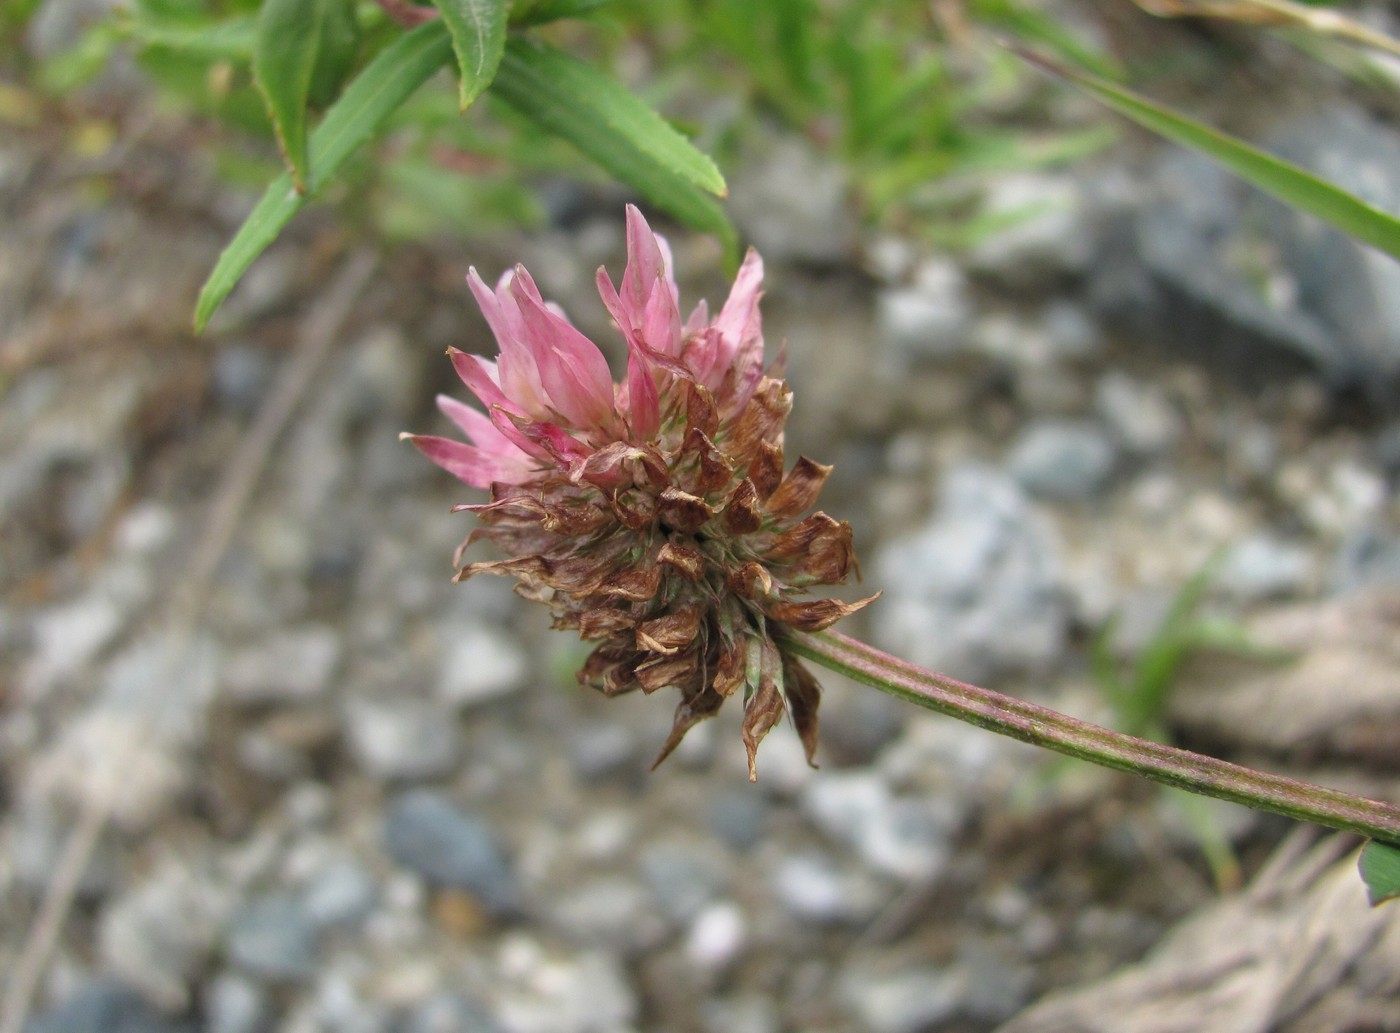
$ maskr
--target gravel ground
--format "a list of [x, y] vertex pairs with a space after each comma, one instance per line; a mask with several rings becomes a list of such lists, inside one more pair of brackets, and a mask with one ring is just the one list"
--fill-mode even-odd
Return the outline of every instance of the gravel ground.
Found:
[[[206, 338], [187, 331], [194, 290], [248, 203], [213, 180], [196, 130], [159, 116], [66, 109], [51, 125], [0, 141], [0, 544], [0, 967], [17, 985], [73, 829], [97, 829], [26, 1031], [536, 1033], [992, 1030], [1040, 1000], [1012, 1029], [1088, 1028], [1069, 993], [1140, 959], [1182, 917], [1218, 914], [1218, 891], [1200, 837], [1229, 844], [1250, 879], [1290, 826], [1229, 807], [1192, 811], [1152, 789], [1046, 757], [826, 675], [821, 770], [810, 770], [786, 725], [763, 745], [757, 785], [748, 784], [736, 712], [699, 727], [657, 773], [646, 768], [671, 723], [666, 702], [602, 698], [573, 685], [581, 648], [495, 581], [451, 585], [450, 554], [471, 523], [448, 509], [469, 494], [396, 440], [400, 430], [440, 431], [430, 399], [453, 386], [444, 347], [491, 348], [461, 277], [521, 259], [587, 332], [608, 337], [591, 270], [621, 267], [621, 209], [609, 200], [570, 231], [363, 254], [314, 213], [260, 262]], [[1288, 257], [1289, 220], [1266, 224], [1286, 289], [1260, 295], [1203, 240], [1255, 202], [1211, 181], [1180, 197], [1181, 158], [1124, 155], [1069, 173], [1017, 173], [988, 183], [997, 204], [1048, 196], [1056, 203], [954, 260], [897, 238], [867, 237], [834, 260], [811, 238], [771, 239], [765, 317], [770, 346], [786, 338], [796, 402], [787, 448], [837, 465], [823, 508], [855, 524], [868, 586], [886, 593], [848, 629], [912, 659], [1107, 722], [1115, 718], [1089, 667], [1091, 644], [1111, 620], [1110, 648], [1128, 659], [1149, 643], [1184, 584], [1215, 557], [1205, 612], [1297, 654], [1291, 667], [1198, 657], [1183, 672], [1165, 721], [1187, 742], [1305, 776], [1400, 799], [1400, 684], [1391, 646], [1400, 580], [1400, 426], [1388, 401], [1400, 358], [1400, 327], [1382, 303], [1394, 267], [1355, 257], [1315, 270]], [[1394, 985], [1350, 964], [1331, 980], [1377, 1029], [1400, 1029]], [[674, 232], [683, 294], [722, 296], [716, 254]], [[1328, 276], [1371, 277], [1371, 306], [1343, 325], [1316, 304]], [[1305, 1028], [1301, 1006], [1255, 1026], [1205, 1018], [1185, 987], [1174, 997], [1197, 1029]], [[811, 158], [794, 142], [752, 175], [778, 181]], [[104, 154], [76, 153], [71, 142], [94, 121], [116, 130]], [[1118, 979], [1119, 1029], [1150, 994]], [[1316, 921], [1342, 920], [1361, 904], [1325, 896]], [[1374, 943], [1396, 941], [1396, 916], [1376, 912]], [[790, 221], [818, 234], [840, 211]]]

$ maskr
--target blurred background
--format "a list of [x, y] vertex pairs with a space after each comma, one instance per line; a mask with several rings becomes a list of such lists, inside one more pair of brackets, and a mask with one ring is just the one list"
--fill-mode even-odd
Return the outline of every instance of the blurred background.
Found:
[[[446, 74], [419, 90], [251, 268], [202, 336], [190, 329], [198, 288], [280, 164], [242, 38], [218, 27], [256, 8], [251, 2], [20, 0], [0, 11], [0, 951], [7, 1033], [449, 1033], [1095, 1030], [1400, 1030], [1400, 910], [1367, 910], [1343, 842], [1054, 758], [823, 674], [821, 770], [810, 770], [786, 724], [769, 736], [749, 785], [736, 709], [696, 728], [660, 771], [646, 770], [671, 723], [670, 699], [604, 699], [573, 681], [585, 649], [491, 578], [453, 586], [452, 550], [473, 525], [451, 505], [481, 500], [397, 440], [399, 431], [445, 433], [433, 394], [464, 394], [442, 352], [495, 350], [463, 282], [470, 263], [489, 280], [517, 260], [616, 359], [621, 349], [592, 285], [598, 265], [621, 274], [623, 205], [637, 196], [489, 94], [463, 117]], [[920, 663], [1114, 727], [1381, 798], [1400, 800], [1400, 420], [1400, 266], [1246, 187], [1206, 159], [1146, 136], [995, 44], [1003, 33], [1120, 80], [1328, 177], [1385, 209], [1400, 210], [1395, 59], [1297, 29], [1153, 16], [1124, 0], [942, 0], [932, 3], [619, 0], [537, 31], [624, 82], [716, 158], [730, 185], [725, 212], [768, 263], [763, 313], [770, 356], [786, 341], [795, 403], [786, 448], [837, 466], [821, 508], [854, 524], [866, 589], [886, 594], [842, 629]], [[674, 246], [683, 306], [726, 295], [724, 246], [645, 209]], [[1380, 32], [1400, 29], [1387, 3], [1346, 8]], [[364, 39], [398, 30], [379, 7], [364, 6]]]

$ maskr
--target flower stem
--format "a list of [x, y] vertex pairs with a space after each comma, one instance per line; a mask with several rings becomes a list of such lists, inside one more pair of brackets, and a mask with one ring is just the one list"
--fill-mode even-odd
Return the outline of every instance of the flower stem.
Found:
[[781, 633], [782, 643], [797, 655], [916, 705], [1019, 740], [1117, 770], [1129, 772], [1173, 787], [1400, 845], [1400, 807], [1233, 764], [1229, 762], [1137, 738], [1064, 715], [1054, 710], [952, 679], [909, 663], [837, 632], [803, 633], [784, 628]]

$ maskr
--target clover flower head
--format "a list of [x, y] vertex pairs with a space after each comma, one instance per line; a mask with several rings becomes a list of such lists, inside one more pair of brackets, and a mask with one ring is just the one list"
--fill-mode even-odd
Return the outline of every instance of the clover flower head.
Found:
[[495, 361], [449, 349], [454, 368], [486, 412], [441, 395], [437, 404], [467, 440], [405, 434], [427, 457], [467, 484], [490, 491], [489, 503], [455, 507], [475, 514], [482, 525], [460, 546], [456, 559], [479, 538], [492, 542], [505, 557], [462, 565], [457, 580], [485, 573], [516, 578], [516, 592], [551, 608], [554, 627], [573, 630], [595, 645], [578, 678], [608, 695], [673, 688], [681, 693], [671, 732], [655, 762], [659, 765], [696, 723], [715, 714], [726, 699], [743, 688], [743, 727], [751, 780], [759, 742], [787, 711], [812, 761], [816, 747], [819, 685], [774, 636], [780, 626], [820, 631], [867, 603], [805, 597], [813, 586], [841, 584], [855, 567], [850, 525], [811, 509], [831, 469], [803, 457], [785, 472], [783, 430], [793, 399], [777, 365], [766, 370], [760, 311], [762, 259], [750, 249], [721, 311], [713, 319], [703, 301], [682, 321], [670, 250], [634, 207], [627, 206], [627, 266], [617, 286], [600, 267], [598, 292], [627, 344], [626, 376], [615, 384], [601, 350], [541, 295], [526, 269], [517, 265], [490, 288], [472, 268], [467, 281], [500, 347]]

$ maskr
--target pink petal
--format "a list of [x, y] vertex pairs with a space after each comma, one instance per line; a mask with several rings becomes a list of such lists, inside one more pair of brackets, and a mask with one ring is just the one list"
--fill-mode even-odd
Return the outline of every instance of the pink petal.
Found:
[[532, 351], [544, 390], [553, 408], [576, 427], [583, 429], [604, 427], [612, 421], [613, 384], [606, 360], [595, 344], [566, 321], [547, 309], [541, 300], [522, 285], [522, 278], [518, 275], [512, 290], [525, 326], [526, 342]]
[[631, 348], [629, 353], [625, 392], [625, 404], [622, 408], [628, 421], [633, 440], [637, 442], [649, 441], [656, 436], [660, 425], [659, 400], [651, 363], [639, 349]]
[[408, 440], [433, 462], [467, 484], [480, 488], [489, 488], [493, 482], [520, 483], [534, 471], [532, 465], [524, 461], [508, 461], [461, 442], [436, 436], [408, 434], [401, 436]]
[[487, 408], [500, 407], [519, 412], [520, 408], [505, 395], [498, 383], [499, 372], [496, 363], [449, 346], [448, 355], [460, 379]]
[[746, 365], [753, 360], [756, 352], [757, 361], [761, 363], [763, 344], [759, 301], [762, 295], [761, 286], [764, 271], [762, 259], [755, 250], [750, 249], [744, 259], [728, 298], [713, 325], [719, 332], [723, 341], [717, 359], [720, 371], [732, 365], [741, 354]]
[[[487, 287], [473, 267], [468, 274], [468, 283], [498, 343], [499, 353], [497, 381], [505, 395], [511, 399], [515, 408], [540, 418], [548, 416], [548, 404], [532, 352], [527, 344], [524, 323], [511, 287], [517, 277], [517, 270], [509, 270], [501, 276], [494, 291]], [[539, 295], [531, 279], [525, 274], [525, 288]]]
[[672, 275], [670, 250], [663, 239], [654, 234], [638, 209], [629, 203], [626, 209], [628, 263], [622, 280], [621, 295], [625, 303], [635, 312], [641, 313], [658, 285], [676, 302], [677, 289]]
[[529, 457], [523, 453], [517, 444], [500, 431], [486, 414], [446, 395], [437, 395], [436, 402], [439, 408], [466, 436], [470, 442], [484, 452], [516, 461], [526, 461]]

